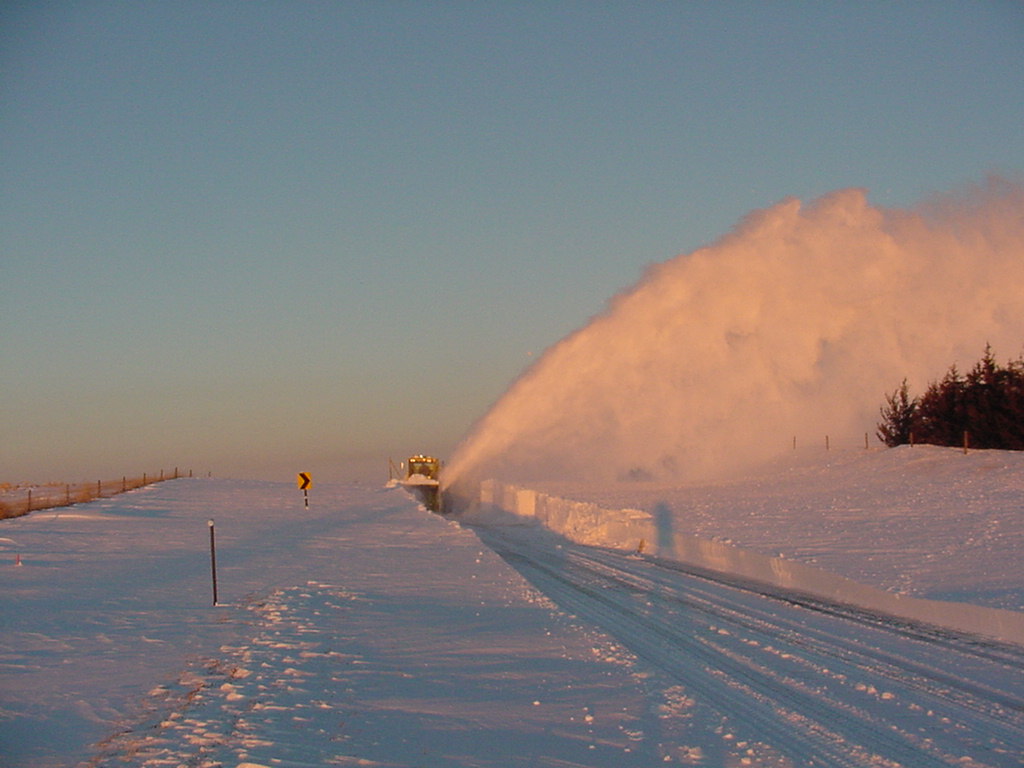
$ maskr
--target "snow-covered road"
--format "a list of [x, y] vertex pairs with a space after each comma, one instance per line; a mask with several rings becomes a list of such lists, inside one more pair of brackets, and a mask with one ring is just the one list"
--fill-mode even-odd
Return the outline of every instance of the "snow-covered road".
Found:
[[636, 655], [665, 691], [676, 689], [674, 734], [686, 744], [700, 732], [723, 734], [721, 743], [700, 740], [702, 757], [710, 765], [726, 765], [736, 753], [759, 765], [773, 754], [799, 765], [844, 766], [1021, 765], [1024, 731], [1024, 648], [987, 643], [793, 595], [765, 593], [755, 585], [729, 584], [673, 564], [578, 545], [511, 527], [479, 529], [480, 538], [564, 609], [606, 631]]
[[[291, 484], [209, 480], [179, 480], [84, 505], [3, 521], [0, 539], [5, 590], [0, 595], [0, 762], [6, 768], [88, 766], [388, 765], [393, 766], [645, 766], [660, 761], [662, 746], [647, 706], [647, 691], [625, 651], [600, 632], [566, 618], [467, 529], [426, 511], [400, 489], [316, 485], [308, 512]], [[221, 605], [211, 606], [207, 518], [215, 518]]]
[[[5, 587], [0, 599], [0, 764], [8, 768], [75, 766], [405, 766], [423, 768], [528, 766], [622, 768], [669, 764], [715, 766], [1020, 766], [1024, 731], [1024, 650], [946, 633], [711, 579], [653, 559], [569, 543], [534, 526], [467, 527], [429, 513], [400, 489], [316, 485], [308, 512], [291, 484], [183, 479], [74, 507], [0, 523], [0, 558]], [[207, 518], [216, 520], [221, 606], [211, 606]]]

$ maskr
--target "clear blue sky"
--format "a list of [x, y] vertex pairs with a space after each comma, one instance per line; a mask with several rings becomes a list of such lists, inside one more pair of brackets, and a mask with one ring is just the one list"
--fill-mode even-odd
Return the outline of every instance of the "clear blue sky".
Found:
[[902, 207], [993, 174], [1024, 174], [1024, 4], [1017, 2], [794, 2], [8, 2], [0, 15], [0, 481], [97, 479], [178, 466], [222, 476], [286, 479], [306, 468], [322, 479], [342, 479], [420, 450], [445, 455], [531, 361], [639, 278], [645, 266], [712, 242], [747, 212], [790, 196], [811, 198], [840, 187], [866, 187], [873, 202]]

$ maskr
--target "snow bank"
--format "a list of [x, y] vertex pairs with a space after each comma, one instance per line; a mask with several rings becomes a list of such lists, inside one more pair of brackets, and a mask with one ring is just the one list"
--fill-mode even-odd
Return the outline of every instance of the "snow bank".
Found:
[[480, 484], [477, 498], [460, 497], [458, 504], [460, 519], [473, 523], [531, 523], [538, 524], [576, 543], [638, 552], [800, 593], [897, 617], [910, 619], [957, 631], [1024, 645], [1024, 613], [974, 605], [908, 597], [882, 590], [827, 571], [786, 559], [677, 531], [670, 510], [649, 512], [636, 509], [609, 509], [592, 502], [570, 500], [528, 488], [487, 480]]

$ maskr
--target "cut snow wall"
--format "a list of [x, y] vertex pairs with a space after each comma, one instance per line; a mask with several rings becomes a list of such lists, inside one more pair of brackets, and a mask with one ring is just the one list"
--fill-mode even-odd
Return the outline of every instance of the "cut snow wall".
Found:
[[517, 523], [532, 521], [576, 543], [634, 552], [640, 549], [646, 554], [804, 594], [893, 616], [910, 619], [940, 627], [1024, 645], [1024, 613], [972, 605], [900, 596], [811, 566], [675, 531], [670, 511], [663, 515], [632, 509], [605, 509], [593, 503], [575, 501], [489, 480], [480, 484], [477, 498], [458, 498], [458, 517], [468, 522]]

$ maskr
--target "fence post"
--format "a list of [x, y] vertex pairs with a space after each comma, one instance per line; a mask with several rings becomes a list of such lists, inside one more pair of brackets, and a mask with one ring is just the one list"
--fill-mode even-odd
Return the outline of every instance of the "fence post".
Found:
[[969, 444], [969, 432], [966, 430], [964, 430], [963, 435], [963, 448], [964, 454], [968, 454]]
[[27, 503], [26, 510], [26, 514], [30, 513], [32, 509], [32, 490], [28, 489]]

